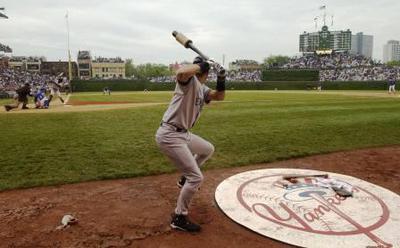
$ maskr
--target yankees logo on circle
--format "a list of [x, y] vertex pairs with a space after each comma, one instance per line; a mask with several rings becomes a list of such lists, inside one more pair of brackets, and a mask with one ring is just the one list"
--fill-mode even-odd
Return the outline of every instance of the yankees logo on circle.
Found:
[[305, 175], [315, 173], [317, 171], [288, 169], [269, 169], [244, 172], [227, 179], [219, 185], [216, 191], [216, 200], [221, 209], [233, 220], [263, 235], [292, 244], [305, 247], [396, 247], [400, 240], [394, 232], [400, 223], [400, 219], [395, 217], [398, 212], [397, 207], [400, 202], [400, 197], [392, 192], [356, 178], [329, 172], [330, 177], [336, 180], [353, 185], [353, 197], [342, 197], [330, 188], [325, 188], [303, 182], [288, 184], [281, 179], [287, 175], [295, 173]]

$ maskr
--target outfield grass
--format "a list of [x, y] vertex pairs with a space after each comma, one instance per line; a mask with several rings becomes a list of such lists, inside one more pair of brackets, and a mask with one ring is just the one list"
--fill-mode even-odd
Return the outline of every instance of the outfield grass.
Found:
[[[212, 104], [204, 109], [202, 116], [193, 131], [212, 142], [216, 148], [216, 152], [205, 168], [215, 168], [237, 166], [255, 163], [266, 162], [340, 150], [400, 144], [400, 98], [355, 96], [296, 92], [236, 91], [227, 93], [226, 101]], [[0, 190], [6, 189], [68, 183], [91, 180], [131, 177], [176, 171], [158, 150], [154, 139], [154, 135], [167, 104], [127, 109], [86, 112], [75, 112], [22, 114], [0, 113], [0, 134], [1, 140], [0, 155]], [[72, 99], [82, 101], [104, 101], [97, 98], [107, 97], [111, 101], [154, 102], [169, 102], [172, 92], [139, 92], [115, 94], [104, 96], [100, 94], [75, 94]]]
[[75, 93], [70, 97], [70, 101], [96, 102], [130, 102], [134, 103], [145, 102], [152, 103], [163, 102], [167, 102], [170, 98], [172, 92], [112, 92], [111, 95], [104, 95], [101, 93], [94, 92], [96, 93]]
[[13, 99], [8, 98], [6, 99], [0, 99], [0, 105], [2, 105], [12, 103], [14, 102]]

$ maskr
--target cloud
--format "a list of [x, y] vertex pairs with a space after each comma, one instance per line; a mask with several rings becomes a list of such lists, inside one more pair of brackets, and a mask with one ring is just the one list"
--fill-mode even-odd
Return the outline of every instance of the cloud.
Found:
[[351, 29], [353, 33], [362, 32], [374, 36], [374, 57], [381, 59], [383, 44], [390, 39], [400, 39], [397, 23], [400, 2], [396, 0], [383, 0], [377, 1], [367, 0], [350, 2], [346, 0], [311, 0], [306, 2], [295, 0], [239, 0], [201, 1], [155, 0], [151, 1], [125, 0], [108, 1], [88, 0], [83, 1], [31, 0], [18, 1], [7, 0], [2, 2], [10, 19], [0, 21], [0, 42], [5, 43], [13, 48], [16, 55], [44, 55], [50, 60], [66, 59], [67, 55], [66, 49], [67, 43], [65, 13], [69, 11], [71, 51], [75, 56], [80, 49], [90, 50], [96, 56], [132, 58], [137, 63], [153, 62], [165, 64], [184, 60], [191, 60], [195, 54], [176, 43], [170, 34], [174, 30], [181, 31], [191, 38], [197, 46], [207, 54], [219, 60], [225, 53], [227, 60], [242, 58], [255, 59], [259, 61], [272, 54], [294, 55], [298, 53], [298, 35], [304, 31], [314, 31], [314, 17], [319, 16], [322, 21], [322, 13], [318, 8], [323, 5], [327, 5], [328, 25], [331, 21], [330, 16], [334, 14], [334, 25], [331, 29]]

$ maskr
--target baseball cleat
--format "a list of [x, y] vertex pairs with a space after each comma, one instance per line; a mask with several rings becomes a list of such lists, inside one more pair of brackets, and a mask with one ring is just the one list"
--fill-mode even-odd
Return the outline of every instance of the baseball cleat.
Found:
[[202, 228], [198, 225], [188, 220], [187, 216], [183, 215], [174, 214], [172, 217], [172, 222], [171, 220], [170, 226], [174, 229], [190, 232], [199, 232], [201, 229]]
[[7, 105], [4, 106], [4, 107], [7, 112], [11, 110], [13, 108], [11, 106]]

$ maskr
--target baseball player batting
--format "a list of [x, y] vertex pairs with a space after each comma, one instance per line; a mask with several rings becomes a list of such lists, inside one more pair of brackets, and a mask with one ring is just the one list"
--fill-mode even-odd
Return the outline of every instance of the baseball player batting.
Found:
[[64, 103], [64, 101], [62, 97], [60, 92], [61, 86], [63, 79], [60, 77], [61, 75], [57, 76], [54, 80], [49, 81], [50, 90], [49, 101], [48, 99], [49, 105], [52, 100], [54, 96], [55, 95], [59, 98], [62, 103]]
[[[199, 117], [205, 103], [207, 104], [212, 100], [223, 100], [225, 95], [225, 71], [222, 66], [212, 61], [207, 60], [201, 57], [196, 57], [191, 65], [184, 66], [177, 70], [176, 75], [176, 85], [173, 97], [163, 117], [159, 128], [156, 133], [156, 141], [161, 151], [169, 158], [182, 174], [181, 178], [177, 184], [181, 189], [177, 200], [177, 204], [170, 224], [172, 228], [190, 232], [199, 232], [201, 227], [189, 220], [188, 216], [190, 203], [194, 195], [198, 190], [203, 180], [203, 176], [200, 168], [212, 155], [214, 151], [214, 146], [209, 142], [189, 131], [195, 124]], [[215, 68], [218, 76], [216, 90], [212, 90], [205, 85], [211, 65]]]

